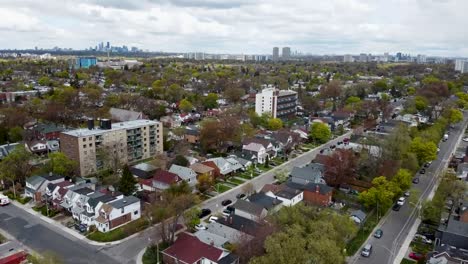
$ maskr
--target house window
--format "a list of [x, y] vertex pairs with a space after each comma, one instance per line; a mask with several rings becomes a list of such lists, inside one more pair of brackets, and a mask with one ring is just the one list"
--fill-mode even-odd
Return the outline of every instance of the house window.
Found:
[[134, 215], [137, 215], [138, 214], [138, 210], [136, 210], [135, 212], [134, 210]]
[[86, 144], [85, 145], [84, 143], [83, 148], [86, 148]]
[[92, 139], [92, 137], [89, 137], [90, 142]]
[[86, 140], [86, 138], [83, 138], [82, 141], [85, 142]]
[[91, 144], [90, 142], [89, 147], [92, 147], [92, 143]]

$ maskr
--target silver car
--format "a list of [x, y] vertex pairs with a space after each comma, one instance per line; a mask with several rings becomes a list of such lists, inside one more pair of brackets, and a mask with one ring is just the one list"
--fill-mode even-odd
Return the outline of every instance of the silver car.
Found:
[[366, 244], [363, 248], [361, 252], [361, 255], [364, 257], [369, 257], [371, 255], [372, 249], [372, 245], [370, 244]]

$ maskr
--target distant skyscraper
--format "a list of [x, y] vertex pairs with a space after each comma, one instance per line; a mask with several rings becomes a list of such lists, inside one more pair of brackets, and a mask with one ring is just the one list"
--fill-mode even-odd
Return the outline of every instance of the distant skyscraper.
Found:
[[425, 55], [419, 54], [417, 56], [417, 63], [419, 64], [423, 64], [427, 62], [427, 59]]
[[347, 54], [345, 55], [344, 56], [343, 61], [346, 62], [354, 62], [354, 59], [352, 55]]
[[461, 71], [459, 72], [464, 73], [468, 72], [468, 60], [466, 59], [458, 59], [456, 60], [455, 61], [455, 71]]
[[359, 61], [362, 62], [368, 62], [368, 58], [367, 54], [363, 53], [361, 53], [359, 57]]
[[110, 42], [107, 42], [106, 48], [109, 49], [110, 49]]
[[283, 47], [282, 50], [282, 59], [287, 60], [289, 60], [291, 56], [291, 51], [290, 47]]
[[278, 47], [274, 47], [273, 50], [273, 55], [272, 57], [273, 61], [277, 61], [279, 58], [279, 49]]
[[401, 61], [403, 57], [402, 58], [402, 53], [400, 52], [399, 51], [396, 55], [397, 61]]

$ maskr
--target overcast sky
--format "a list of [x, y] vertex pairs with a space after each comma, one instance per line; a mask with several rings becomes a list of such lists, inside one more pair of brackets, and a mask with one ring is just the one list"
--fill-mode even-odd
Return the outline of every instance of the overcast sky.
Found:
[[112, 45], [127, 45], [155, 51], [178, 52], [200, 51], [214, 53], [271, 54], [273, 46], [290, 46], [292, 51], [317, 54], [372, 53], [397, 52], [449, 56], [468, 56], [468, 0], [270, 0], [81, 0], [0, 0], [0, 49], [29, 48], [36, 46], [40, 48], [50, 48], [54, 46], [82, 49], [97, 45], [101, 41], [110, 41]]

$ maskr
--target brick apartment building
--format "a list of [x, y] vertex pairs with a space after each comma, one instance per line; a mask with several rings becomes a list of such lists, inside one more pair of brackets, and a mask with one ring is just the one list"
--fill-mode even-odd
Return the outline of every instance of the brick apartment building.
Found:
[[105, 119], [101, 119], [98, 127], [95, 127], [95, 123], [93, 119], [89, 119], [87, 128], [73, 130], [61, 133], [60, 138], [60, 150], [71, 159], [78, 162], [78, 175], [85, 176], [95, 173], [99, 170], [111, 164], [115, 164], [119, 165], [134, 162], [151, 157], [163, 152], [163, 131], [161, 122], [146, 120], [136, 120], [111, 124], [111, 120]]

